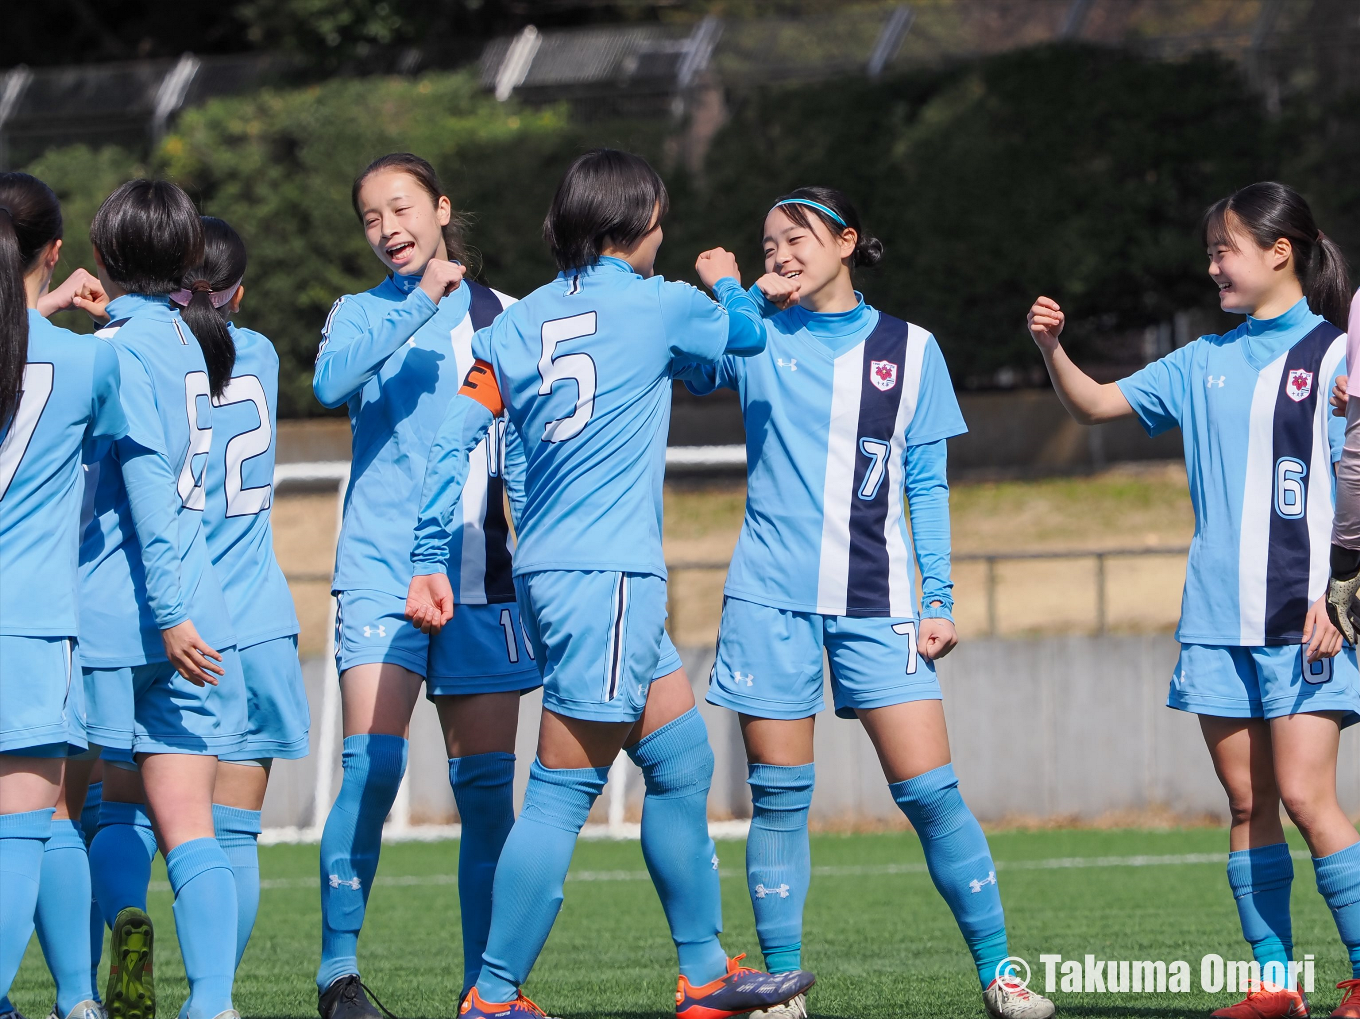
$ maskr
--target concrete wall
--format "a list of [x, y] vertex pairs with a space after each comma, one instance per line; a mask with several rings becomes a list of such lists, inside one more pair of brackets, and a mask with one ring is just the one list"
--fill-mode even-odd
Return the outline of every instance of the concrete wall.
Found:
[[[967, 802], [984, 821], [1019, 817], [1092, 819], [1119, 811], [1166, 811], [1187, 816], [1226, 816], [1224, 796], [1213, 773], [1195, 718], [1163, 706], [1178, 647], [1168, 635], [978, 640], [964, 644], [939, 666], [955, 764]], [[812, 814], [821, 822], [899, 821], [873, 750], [857, 722], [840, 720], [827, 710], [817, 720], [818, 779]], [[713, 649], [687, 648], [682, 653], [708, 725], [716, 763], [709, 813], [716, 818], [750, 815], [740, 734], [733, 713], [701, 703]], [[422, 700], [413, 719], [409, 779], [410, 813], [412, 823], [449, 822], [455, 817], [441, 737], [433, 707]], [[313, 756], [303, 761], [277, 763], [265, 809], [265, 826], [310, 826], [317, 769], [323, 668], [320, 660], [309, 660], [304, 669], [313, 710]], [[1343, 737], [1338, 779], [1342, 804], [1351, 815], [1360, 814], [1360, 740], [1348, 732]], [[521, 796], [535, 744], [540, 701], [536, 694], [522, 698], [516, 796]], [[641, 808], [641, 776], [627, 765], [628, 817], [636, 820]], [[339, 738], [331, 766], [331, 790], [339, 789]], [[608, 789], [593, 819], [604, 820]]]

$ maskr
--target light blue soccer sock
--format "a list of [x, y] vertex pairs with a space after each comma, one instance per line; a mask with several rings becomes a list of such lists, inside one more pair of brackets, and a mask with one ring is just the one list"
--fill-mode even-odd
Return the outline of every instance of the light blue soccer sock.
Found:
[[1228, 857], [1227, 876], [1237, 907], [1244, 937], [1252, 947], [1254, 959], [1263, 967], [1273, 960], [1282, 964], [1286, 973], [1292, 954], [1292, 928], [1290, 910], [1290, 898], [1294, 870], [1288, 844], [1281, 843], [1231, 852]]
[[449, 774], [462, 828], [459, 851], [458, 881], [463, 942], [464, 972], [460, 1000], [475, 983], [479, 974], [491, 919], [492, 886], [499, 856], [515, 820], [513, 804], [514, 753], [492, 752], [449, 759]]
[[93, 891], [106, 925], [111, 926], [121, 910], [131, 906], [145, 911], [152, 862], [158, 848], [150, 818], [143, 804], [111, 801], [101, 803], [99, 830], [89, 848], [89, 859]]
[[[94, 898], [91, 884], [91, 900], [89, 906], [89, 925], [91, 972], [91, 985], [94, 990], [94, 1000], [100, 1000], [98, 990], [98, 969], [102, 954], [105, 925], [100, 907]], [[80, 817], [80, 826], [86, 850], [88, 868], [88, 850], [98, 830], [102, 792], [102, 781], [90, 783]]]
[[89, 909], [91, 899], [90, 868], [83, 834], [75, 822], [69, 819], [54, 819], [42, 859], [40, 887], [35, 918], [38, 937], [48, 966], [56, 985], [57, 1014], [65, 1017], [77, 1003], [95, 998], [90, 956]]
[[322, 930], [322, 955], [317, 977], [318, 987], [323, 990], [340, 977], [358, 973], [357, 943], [380, 854], [382, 827], [396, 796], [407, 762], [408, 740], [394, 735], [362, 734], [345, 737], [342, 756], [343, 777], [341, 789], [326, 821], [320, 847]]
[[747, 766], [752, 798], [752, 816], [746, 849], [747, 880], [755, 917], [756, 929], [767, 970], [772, 973], [790, 972], [801, 968], [801, 941], [803, 912], [811, 877], [810, 847], [807, 826], [815, 779], [815, 765], [783, 766], [756, 763]]
[[233, 1006], [231, 1000], [237, 932], [236, 885], [230, 862], [217, 841], [211, 838], [199, 838], [182, 843], [166, 856], [168, 878], [175, 896], [173, 911], [190, 996], [179, 1014], [187, 1019], [211, 1019]]
[[693, 985], [703, 985], [726, 974], [727, 956], [717, 937], [722, 930], [721, 897], [716, 850], [707, 827], [707, 799], [715, 763], [705, 724], [696, 707], [627, 748], [630, 759], [642, 770], [646, 790], [641, 823], [641, 847], [651, 877], [660, 897], [677, 951], [680, 971]]
[[1338, 852], [1313, 860], [1318, 891], [1324, 898], [1333, 915], [1342, 941], [1348, 951], [1354, 978], [1360, 978], [1360, 841]]
[[235, 963], [238, 968], [251, 935], [258, 910], [260, 893], [257, 839], [261, 831], [261, 811], [213, 804], [213, 814], [215, 837], [230, 862], [236, 883], [238, 920]]
[[3, 905], [3, 913], [0, 917], [0, 996], [7, 997], [34, 928], [34, 915], [38, 898], [45, 842], [51, 834], [54, 809], [47, 808], [28, 812], [0, 814], [0, 901]]
[[984, 989], [996, 978], [996, 968], [1008, 956], [1004, 917], [994, 866], [984, 833], [961, 796], [951, 763], [889, 786], [890, 792], [913, 826], [921, 840], [930, 876], [951, 910], [969, 948]]
[[563, 898], [563, 886], [578, 834], [607, 780], [609, 768], [547, 769], [536, 759], [533, 763], [521, 813], [503, 847], [494, 880], [492, 921], [476, 989], [483, 1000], [494, 1004], [513, 1000], [537, 959], [558, 914]]

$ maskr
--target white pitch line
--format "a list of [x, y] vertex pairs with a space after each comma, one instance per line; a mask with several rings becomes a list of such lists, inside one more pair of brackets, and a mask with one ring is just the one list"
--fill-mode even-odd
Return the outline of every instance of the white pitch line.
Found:
[[[994, 864], [998, 870], [1049, 870], [1225, 864], [1228, 855], [1220, 853], [1191, 853], [1187, 854], [1070, 857], [1014, 861], [998, 860]], [[813, 866], [813, 877], [844, 877], [883, 876], [928, 873], [926, 863], [913, 863], [869, 865], [837, 865]], [[574, 882], [646, 882], [651, 878], [646, 870], [584, 870], [568, 872], [567, 880]], [[457, 874], [379, 876], [374, 879], [375, 887], [417, 887], [457, 885]], [[317, 878], [267, 878], [260, 882], [261, 890], [317, 888]], [[166, 881], [151, 882], [150, 891], [167, 892], [171, 889]], [[732, 869], [721, 869], [720, 877], [739, 878], [744, 872]], [[1307, 851], [1295, 850], [1290, 855], [1297, 859], [1309, 859]]]

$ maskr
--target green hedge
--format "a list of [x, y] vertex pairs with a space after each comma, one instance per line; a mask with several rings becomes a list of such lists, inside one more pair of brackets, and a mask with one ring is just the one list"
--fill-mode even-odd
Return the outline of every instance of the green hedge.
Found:
[[[773, 197], [801, 183], [831, 184], [848, 190], [888, 252], [884, 264], [859, 280], [872, 302], [935, 331], [959, 380], [982, 380], [1002, 366], [1032, 366], [1036, 352], [1023, 330], [1024, 311], [1041, 290], [1061, 299], [1071, 313], [1073, 341], [1165, 320], [1179, 309], [1215, 304], [1195, 231], [1205, 205], [1253, 179], [1283, 175], [1315, 200], [1325, 228], [1344, 243], [1356, 232], [1355, 183], [1325, 157], [1329, 149], [1360, 150], [1354, 119], [1340, 111], [1295, 111], [1272, 122], [1233, 66], [1209, 55], [1169, 64], [1094, 46], [1058, 46], [1018, 51], [941, 71], [761, 89], [729, 97], [731, 118], [715, 138], [699, 179], [669, 169], [673, 205], [659, 267], [667, 275], [690, 279], [696, 251], [719, 243], [736, 250], [749, 280], [759, 273], [759, 227]], [[669, 120], [575, 122], [564, 107], [532, 110], [493, 101], [467, 72], [400, 78], [340, 79], [310, 88], [220, 99], [186, 112], [143, 167], [119, 150], [55, 149], [31, 166], [62, 194], [68, 220], [68, 252], [85, 260], [87, 220], [100, 199], [126, 175], [146, 171], [169, 176], [243, 233], [252, 254], [242, 321], [273, 337], [284, 361], [280, 412], [291, 417], [322, 412], [310, 395], [311, 364], [320, 326], [335, 296], [369, 287], [382, 277], [349, 206], [350, 180], [372, 157], [400, 148], [422, 153], [437, 166], [456, 205], [473, 213], [471, 240], [482, 253], [485, 280], [518, 295], [546, 281], [554, 270], [540, 237], [541, 218], [563, 167], [579, 151], [599, 143], [632, 147], [667, 165]], [[1327, 146], [1304, 144], [1323, 120], [1332, 125]]]

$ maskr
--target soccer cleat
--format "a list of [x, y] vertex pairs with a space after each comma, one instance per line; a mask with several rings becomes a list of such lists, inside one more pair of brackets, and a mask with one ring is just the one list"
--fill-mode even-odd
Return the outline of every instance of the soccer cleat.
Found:
[[370, 1000], [371, 991], [364, 985], [356, 973], [337, 978], [324, 990], [318, 993], [318, 1013], [322, 1019], [394, 1019], [392, 1014], [375, 996]]
[[521, 992], [514, 1001], [501, 1003], [486, 1002], [482, 999], [474, 985], [463, 999], [459, 1009], [460, 1019], [548, 1019], [545, 1012]]
[[143, 910], [128, 906], [118, 913], [112, 926], [110, 946], [110, 966], [104, 1005], [108, 1019], [155, 1019], [155, 996], [153, 974], [153, 952], [154, 934], [151, 920]]
[[1342, 981], [1335, 986], [1345, 991], [1342, 1001], [1330, 1015], [1334, 1019], [1360, 1019], [1360, 979], [1351, 979]]
[[1301, 991], [1267, 986], [1262, 986], [1248, 992], [1246, 998], [1236, 1004], [1212, 1012], [1210, 1019], [1306, 1019], [1310, 1014], [1308, 1002]]
[[785, 1003], [768, 1008], [755, 1010], [750, 1015], [750, 1019], [807, 1019], [806, 994], [800, 993]]
[[[64, 1018], [65, 1019], [107, 1019], [107, 1013], [99, 1002], [87, 999], [76, 1004]], [[63, 1019], [55, 1004], [47, 1019]]]
[[213, 1019], [241, 1019], [240, 1012], [234, 1009], [229, 1009], [219, 1013]]
[[983, 997], [986, 1010], [993, 1019], [1048, 1019], [1055, 1014], [1055, 1004], [1020, 982], [998, 977], [985, 989]]
[[[676, 1019], [727, 1019], [732, 1016], [770, 1010], [803, 995], [815, 982], [813, 974], [800, 970], [777, 974], [770, 974], [740, 965], [744, 953], [728, 960], [726, 975], [699, 987], [692, 986], [683, 974], [679, 977], [676, 994]], [[767, 1013], [789, 1019], [789, 1013]]]

